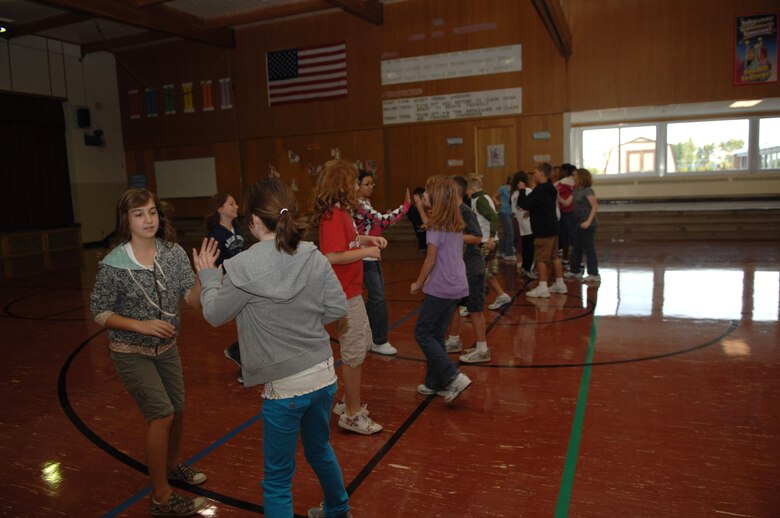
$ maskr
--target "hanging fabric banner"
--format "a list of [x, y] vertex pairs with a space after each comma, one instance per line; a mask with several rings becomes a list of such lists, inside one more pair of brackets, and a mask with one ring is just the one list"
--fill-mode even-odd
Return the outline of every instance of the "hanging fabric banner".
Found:
[[204, 112], [209, 111], [213, 111], [214, 109], [213, 101], [212, 84], [212, 80], [201, 80], [202, 105], [202, 109]]
[[165, 102], [165, 114], [167, 115], [176, 114], [174, 92], [174, 85], [170, 84], [171, 85], [163, 85], [163, 94]]
[[147, 105], [147, 117], [157, 117], [158, 114], [157, 111], [156, 92], [154, 88], [145, 89]]
[[220, 82], [221, 104], [221, 109], [230, 109], [233, 107], [232, 102], [232, 89], [231, 78], [222, 78], [218, 81]]
[[139, 101], [138, 90], [128, 90], [129, 109], [129, 113], [130, 119], [140, 119], [140, 112]]
[[183, 103], [184, 108], [182, 109], [186, 113], [194, 113], [193, 92], [192, 85], [191, 81], [186, 83], [182, 83]]

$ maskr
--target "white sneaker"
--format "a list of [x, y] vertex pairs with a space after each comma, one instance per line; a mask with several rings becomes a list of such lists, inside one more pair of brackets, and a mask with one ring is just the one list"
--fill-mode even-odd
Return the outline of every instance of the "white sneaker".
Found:
[[474, 348], [459, 357], [460, 361], [464, 363], [476, 363], [489, 362], [491, 359], [491, 357], [489, 349], [481, 350]]
[[597, 275], [589, 275], [583, 278], [583, 282], [587, 282], [600, 283], [601, 279], [599, 274], [595, 274]]
[[366, 408], [364, 406], [358, 413], [353, 416], [347, 416], [346, 413], [341, 415], [338, 422], [338, 426], [346, 430], [365, 435], [370, 435], [381, 431], [383, 427], [375, 422], [368, 416]]
[[465, 317], [469, 316], [469, 312], [466, 306], [459, 306], [459, 313], [461, 317]]
[[521, 274], [530, 279], [534, 280], [538, 278], [538, 275], [534, 272], [529, 270], [521, 269]]
[[462, 373], [458, 373], [454, 380], [448, 385], [446, 389], [438, 392], [438, 395], [444, 397], [445, 403], [450, 403], [455, 399], [472, 384], [472, 380]]
[[488, 306], [488, 309], [493, 310], [499, 310], [505, 305], [511, 302], [512, 300], [508, 294], [504, 293], [496, 298], [494, 302]]
[[438, 393], [434, 390], [429, 388], [424, 384], [420, 384], [417, 388], [417, 392], [420, 394], [425, 395], [433, 395]]
[[565, 285], [562, 286], [557, 284], [554, 284], [548, 288], [549, 293], [564, 294], [568, 293], [567, 292]]
[[549, 298], [550, 293], [547, 287], [540, 284], [533, 289], [526, 292], [526, 296], [530, 298]]
[[[332, 409], [333, 414], [341, 416], [346, 412], [346, 405], [343, 400], [337, 402], [334, 406], [333, 411]], [[370, 415], [370, 413], [367, 409], [367, 404], [363, 404], [361, 407], [361, 411], [363, 411], [366, 415]]]
[[582, 277], [583, 277], [581, 272], [574, 273], [569, 271], [568, 271], [564, 273], [564, 277], [566, 278], [573, 279], [582, 279]]
[[448, 337], [445, 341], [445, 345], [446, 353], [456, 353], [462, 351], [462, 343], [460, 337], [456, 336], [457, 337]]
[[383, 344], [372, 344], [371, 348], [372, 352], [384, 355], [395, 355], [398, 353], [397, 349], [392, 346], [388, 341]]

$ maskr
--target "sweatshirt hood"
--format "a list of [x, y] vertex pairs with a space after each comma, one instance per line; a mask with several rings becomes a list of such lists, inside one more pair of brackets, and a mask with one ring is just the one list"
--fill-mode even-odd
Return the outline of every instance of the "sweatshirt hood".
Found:
[[293, 255], [276, 251], [274, 240], [257, 242], [247, 250], [230, 259], [226, 260], [223, 265], [233, 284], [238, 288], [256, 296], [268, 298], [281, 302], [291, 300], [301, 292], [310, 280], [312, 269], [312, 261], [318, 249], [310, 242], [300, 241], [297, 250]]
[[[117, 246], [99, 262], [109, 266], [125, 270], [148, 270], [145, 267], [137, 263], [129, 256], [125, 247], [128, 243], [126, 242]], [[158, 239], [157, 244], [158, 256], [163, 245], [162, 241]]]

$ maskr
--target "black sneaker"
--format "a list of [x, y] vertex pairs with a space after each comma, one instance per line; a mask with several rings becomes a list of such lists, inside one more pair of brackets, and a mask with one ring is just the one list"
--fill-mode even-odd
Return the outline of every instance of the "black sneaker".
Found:
[[190, 516], [196, 514], [207, 505], [207, 500], [203, 497], [196, 497], [192, 498], [180, 495], [174, 492], [171, 495], [167, 503], [163, 504], [157, 502], [152, 498], [150, 501], [150, 515], [155, 516], [169, 517]]
[[199, 485], [203, 483], [207, 480], [207, 476], [203, 473], [196, 470], [180, 462], [173, 470], [168, 471], [168, 479], [182, 481], [194, 485]]

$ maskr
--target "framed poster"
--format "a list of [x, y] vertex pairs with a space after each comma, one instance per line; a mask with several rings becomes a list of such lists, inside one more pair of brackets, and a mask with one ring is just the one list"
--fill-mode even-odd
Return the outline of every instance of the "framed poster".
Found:
[[487, 145], [487, 167], [491, 168], [494, 167], [505, 167], [505, 152], [503, 143], [496, 145]]
[[777, 82], [778, 34], [778, 13], [767, 13], [736, 16], [735, 28], [734, 79], [734, 85], [744, 85]]

